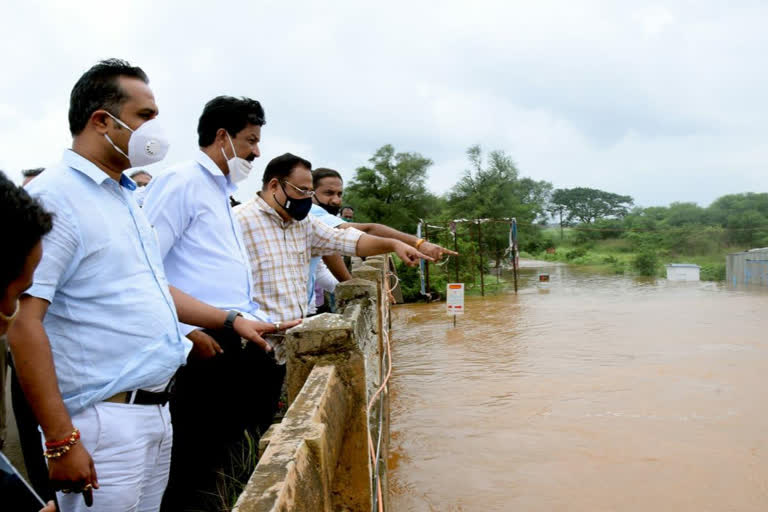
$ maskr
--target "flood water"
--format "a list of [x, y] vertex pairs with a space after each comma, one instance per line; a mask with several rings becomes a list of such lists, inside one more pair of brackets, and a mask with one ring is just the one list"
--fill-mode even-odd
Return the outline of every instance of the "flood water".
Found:
[[[391, 510], [400, 511], [768, 511], [768, 292], [735, 290], [713, 283], [674, 283], [598, 274], [566, 266], [523, 270], [521, 293], [467, 299], [465, 314], [454, 329], [442, 303], [398, 306], [393, 311], [393, 373], [391, 469]], [[536, 278], [541, 271], [552, 274], [549, 285], [539, 285]]]

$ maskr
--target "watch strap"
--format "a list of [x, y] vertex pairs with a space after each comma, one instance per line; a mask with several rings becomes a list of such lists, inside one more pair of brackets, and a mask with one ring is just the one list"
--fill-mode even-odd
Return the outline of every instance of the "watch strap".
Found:
[[233, 330], [234, 328], [234, 324], [235, 318], [243, 315], [239, 312], [234, 310], [230, 310], [227, 315], [226, 319], [224, 323], [224, 329]]

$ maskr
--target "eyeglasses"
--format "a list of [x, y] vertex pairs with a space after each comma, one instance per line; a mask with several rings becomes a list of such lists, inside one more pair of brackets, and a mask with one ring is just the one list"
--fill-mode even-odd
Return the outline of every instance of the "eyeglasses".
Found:
[[310, 198], [315, 196], [315, 191], [313, 190], [300, 188], [285, 180], [284, 179], [281, 183], [290, 185], [290, 186], [303, 196], [305, 197], [309, 197]]

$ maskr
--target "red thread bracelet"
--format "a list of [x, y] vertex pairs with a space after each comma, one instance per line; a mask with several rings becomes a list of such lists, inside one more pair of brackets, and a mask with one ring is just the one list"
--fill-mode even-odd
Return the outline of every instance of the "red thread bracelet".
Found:
[[80, 432], [78, 428], [75, 428], [70, 436], [65, 439], [58, 441], [45, 441], [45, 447], [49, 449], [60, 448], [64, 446], [73, 445], [80, 439]]

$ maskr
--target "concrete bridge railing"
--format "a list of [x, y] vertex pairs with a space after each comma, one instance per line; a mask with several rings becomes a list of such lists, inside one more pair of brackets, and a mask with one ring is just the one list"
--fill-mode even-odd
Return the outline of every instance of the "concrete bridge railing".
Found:
[[[338, 285], [336, 295], [339, 314], [319, 314], [286, 333], [287, 365], [286, 385], [290, 406], [281, 423], [274, 425], [263, 438], [263, 444], [267, 444], [256, 468], [234, 508], [236, 512], [298, 511], [371, 511], [375, 500], [374, 473], [379, 477], [384, 505], [387, 504], [386, 458], [389, 441], [389, 410], [388, 395], [382, 392], [368, 413], [368, 405], [383, 380], [382, 362], [386, 364], [386, 343], [389, 325], [388, 259], [382, 256], [367, 259], [362, 265], [358, 260], [352, 271], [354, 279]], [[378, 464], [371, 464], [370, 447], [372, 443], [379, 448]]]

